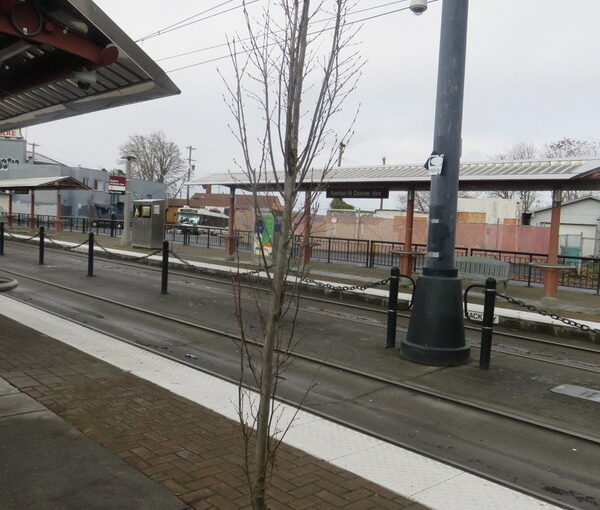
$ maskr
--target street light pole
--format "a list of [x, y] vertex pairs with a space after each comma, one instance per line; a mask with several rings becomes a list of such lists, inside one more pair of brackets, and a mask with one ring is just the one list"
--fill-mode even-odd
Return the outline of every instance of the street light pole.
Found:
[[132, 161], [136, 160], [135, 156], [128, 155], [122, 158], [127, 160], [126, 167], [126, 186], [124, 208], [124, 213], [123, 228], [120, 243], [121, 246], [127, 246], [131, 244], [132, 235], [131, 234], [131, 221], [132, 199], [131, 201], [132, 193]]
[[415, 290], [414, 305], [406, 337], [401, 344], [401, 352], [409, 360], [430, 365], [449, 366], [469, 363], [470, 348], [466, 346], [462, 310], [462, 287], [454, 261], [459, 171], [460, 160], [468, 11], [468, 0], [443, 0], [436, 107], [433, 154], [443, 155], [443, 163], [440, 175], [432, 175], [431, 184], [428, 238], [425, 266]]

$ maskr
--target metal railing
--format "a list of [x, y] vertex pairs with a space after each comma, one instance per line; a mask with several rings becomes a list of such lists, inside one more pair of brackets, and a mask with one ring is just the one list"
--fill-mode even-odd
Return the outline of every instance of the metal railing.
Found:
[[[497, 259], [509, 263], [511, 268], [510, 280], [525, 281], [529, 287], [533, 283], [543, 283], [543, 270], [530, 264], [548, 264], [548, 254], [521, 252], [511, 252], [507, 251], [471, 248], [470, 255]], [[573, 270], [561, 272], [559, 285], [564, 286], [594, 290], [600, 295], [600, 259], [596, 258], [558, 255], [558, 264], [572, 266]]]
[[[227, 230], [222, 228], [212, 227], [179, 227], [175, 225], [166, 225], [164, 237], [165, 239], [177, 244], [188, 245], [195, 245], [206, 248], [225, 248], [227, 240]], [[244, 230], [235, 230], [236, 249], [242, 251], [250, 251], [253, 247], [253, 232]]]
[[[91, 218], [67, 216], [61, 217], [62, 227], [63, 231], [78, 232], [86, 233], [93, 232], [96, 234], [105, 234], [113, 237], [117, 237], [121, 235], [123, 227], [123, 220], [116, 220], [100, 218]], [[47, 229], [55, 229], [56, 216], [50, 215], [34, 215], [33, 218], [35, 228], [43, 227]], [[15, 213], [12, 215], [13, 221], [13, 227], [22, 227], [26, 228], [30, 226], [31, 215], [26, 213]]]
[[[406, 249], [404, 243], [399, 242], [311, 236], [309, 241], [312, 259], [333, 263], [337, 262], [368, 267], [392, 267], [399, 263], [398, 256], [392, 252]], [[508, 262], [511, 267], [510, 280], [526, 282], [528, 286], [543, 283], [543, 271], [530, 264], [547, 264], [548, 254], [490, 249], [456, 247], [455, 256], [481, 256]], [[600, 296], [600, 258], [565, 255], [558, 255], [558, 264], [571, 265], [573, 270], [561, 272], [559, 285], [569, 287], [595, 290]], [[227, 229], [212, 227], [203, 227], [187, 231], [174, 225], [166, 225], [164, 238], [178, 244], [191, 245], [208, 248], [225, 249], [227, 240]], [[79, 217], [62, 217], [63, 230], [69, 231], [120, 236], [123, 228], [123, 220], [94, 219]], [[254, 232], [246, 230], [236, 230], [236, 249], [242, 251], [252, 251], [254, 242]], [[413, 244], [412, 249], [423, 253], [413, 257], [413, 272], [422, 272], [426, 245], [422, 244]], [[35, 215], [34, 219], [36, 228], [54, 229], [56, 216], [44, 215]], [[28, 227], [30, 218], [30, 214], [16, 213], [13, 216], [13, 226]], [[292, 257], [298, 257], [304, 243], [302, 235], [295, 235], [291, 250]]]
[[[369, 267], [392, 267], [398, 263], [398, 256], [392, 252], [404, 250], [406, 245], [402, 242], [364, 240], [345, 238], [338, 238], [311, 236], [309, 241], [312, 251], [312, 258], [330, 262], [337, 261]], [[413, 257], [413, 271], [418, 272], [423, 268], [426, 245], [422, 244], [413, 244], [412, 249], [423, 253]], [[302, 236], [299, 235], [295, 237], [293, 256], [297, 257], [303, 243]], [[455, 251], [456, 257], [468, 255], [468, 248], [462, 247], [456, 247]]]

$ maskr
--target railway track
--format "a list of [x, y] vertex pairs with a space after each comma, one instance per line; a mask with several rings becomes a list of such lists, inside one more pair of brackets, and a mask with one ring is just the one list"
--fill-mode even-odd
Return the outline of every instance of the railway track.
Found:
[[[562, 351], [550, 357], [545, 353], [533, 353], [528, 349], [505, 343], [498, 343], [496, 339], [505, 339], [542, 345], [553, 348], [570, 350], [595, 355], [600, 355], [600, 349], [571, 343], [560, 342], [543, 338], [504, 331], [500, 328], [495, 328], [493, 351], [508, 355], [595, 372], [600, 372], [600, 364], [587, 361], [567, 360], [558, 359], [563, 355]], [[386, 323], [368, 316], [362, 316], [351, 313], [346, 314], [315, 307], [304, 306], [299, 309], [307, 313], [311, 313], [327, 317], [342, 318], [349, 321], [365, 324], [380, 328], [387, 328]], [[302, 294], [303, 301], [310, 301], [330, 306], [344, 308], [378, 316], [386, 316], [387, 311], [383, 309], [312, 296]], [[219, 285], [230, 287], [232, 282], [225, 278], [214, 278], [189, 271], [185, 272], [170, 270], [169, 275], [178, 277], [213, 283]], [[148, 264], [134, 263], [102, 257], [105, 263], [145, 270], [160, 275], [161, 269]], [[58, 252], [70, 255], [85, 262], [86, 254], [50, 248]], [[480, 334], [481, 328], [466, 323], [465, 331]], [[406, 313], [398, 312], [397, 316], [402, 320], [407, 321], [411, 316]], [[400, 323], [396, 329], [405, 333], [407, 324]], [[470, 345], [476, 349], [480, 347], [479, 342], [471, 340]], [[250, 285], [241, 283], [240, 287], [244, 289], [255, 288]], [[171, 278], [170, 284], [186, 284]], [[20, 242], [8, 241], [21, 246], [29, 246]]]
[[[386, 377], [354, 369], [348, 366], [324, 360], [292, 350], [276, 349], [277, 351], [297, 359], [340, 371], [351, 375], [366, 378], [388, 385], [460, 405], [513, 420], [522, 422], [537, 427], [594, 443], [600, 446], [600, 438], [567, 430], [563, 428], [554, 426], [475, 402], [464, 399], [458, 399], [413, 383], [402, 382]], [[249, 344], [258, 347], [262, 347], [262, 343], [247, 339], [243, 340], [241, 336], [227, 331], [218, 329], [130, 304], [63, 285], [2, 268], [0, 271], [10, 274], [19, 278], [23, 278], [95, 300], [99, 301], [188, 327], [196, 329], [240, 342], [244, 341]]]

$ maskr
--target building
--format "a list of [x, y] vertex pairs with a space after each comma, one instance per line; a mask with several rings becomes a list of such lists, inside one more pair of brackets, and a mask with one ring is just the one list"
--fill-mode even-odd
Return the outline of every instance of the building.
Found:
[[[598, 223], [600, 216], [600, 200], [593, 197], [586, 197], [567, 203], [562, 204], [559, 234], [562, 254], [577, 256], [600, 256], [600, 240], [598, 236]], [[549, 227], [551, 222], [551, 206], [532, 212], [531, 225]]]
[[[0, 168], [0, 180], [39, 177], [71, 176], [89, 186], [92, 190], [70, 190], [61, 192], [61, 216], [68, 217], [109, 218], [113, 216], [123, 218], [124, 195], [110, 194], [108, 191], [109, 171], [69, 166], [36, 153], [34, 161], [30, 152], [28, 159], [25, 138], [12, 137], [10, 138], [0, 138], [0, 161], [7, 160], [6, 168]], [[166, 195], [165, 184], [133, 178], [133, 199], [151, 198], [164, 199]], [[56, 191], [37, 191], [35, 198], [35, 213], [41, 215], [56, 216]], [[13, 213], [30, 213], [30, 195], [13, 195]], [[7, 212], [7, 198], [0, 200], [0, 210]]]

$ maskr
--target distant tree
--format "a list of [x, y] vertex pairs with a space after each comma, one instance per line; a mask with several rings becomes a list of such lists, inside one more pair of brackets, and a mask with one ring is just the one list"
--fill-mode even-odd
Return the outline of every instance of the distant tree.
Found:
[[496, 154], [493, 158], [496, 160], [525, 160], [534, 159], [539, 156], [539, 152], [535, 145], [529, 142], [523, 141], [516, 143], [503, 152]]
[[600, 143], [592, 140], [582, 140], [567, 138], [566, 137], [545, 145], [542, 153], [543, 157], [552, 158], [566, 158], [589, 157], [595, 157], [600, 155]]
[[[430, 191], [416, 191], [415, 194], [414, 208], [415, 212], [422, 213], [428, 213], [429, 209]], [[398, 205], [400, 209], [405, 211], [407, 208], [407, 194], [403, 193], [398, 197]], [[469, 192], [459, 191], [459, 198], [475, 198], [476, 194]]]
[[330, 205], [330, 209], [338, 209], [353, 210], [356, 208], [352, 205], [346, 202], [341, 198], [335, 198], [331, 201]]
[[171, 194], [177, 189], [178, 185], [185, 177], [187, 168], [186, 163], [181, 154], [181, 150], [175, 143], [168, 140], [162, 131], [157, 131], [147, 135], [133, 135], [120, 147], [119, 152], [122, 157], [131, 155], [136, 158], [132, 166], [135, 177], [166, 184], [167, 191]]
[[[572, 139], [566, 137], [545, 145], [542, 155], [548, 158], [587, 158], [600, 156], [600, 142], [593, 140]], [[563, 202], [568, 202], [588, 196], [598, 196], [598, 192], [584, 191], [564, 190], [563, 193]]]
[[[489, 196], [496, 198], [518, 200], [521, 204], [522, 212], [529, 212], [536, 204], [538, 200], [538, 195], [536, 191], [530, 190], [498, 190], [490, 193]], [[535, 145], [529, 142], [518, 142], [505, 151], [494, 156], [494, 159], [503, 161], [508, 160], [524, 160], [539, 158], [539, 153]]]

